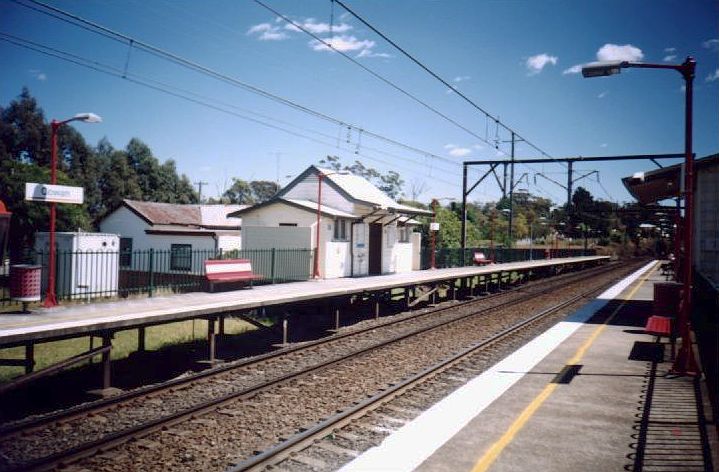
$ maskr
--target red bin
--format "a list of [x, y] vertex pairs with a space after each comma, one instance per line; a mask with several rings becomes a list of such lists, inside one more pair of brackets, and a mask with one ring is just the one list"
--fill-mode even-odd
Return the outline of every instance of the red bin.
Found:
[[23, 264], [21, 265], [12, 265], [10, 268], [10, 278], [9, 282], [10, 288], [10, 298], [14, 300], [24, 302], [39, 301], [41, 298], [41, 281], [42, 265], [33, 265]]

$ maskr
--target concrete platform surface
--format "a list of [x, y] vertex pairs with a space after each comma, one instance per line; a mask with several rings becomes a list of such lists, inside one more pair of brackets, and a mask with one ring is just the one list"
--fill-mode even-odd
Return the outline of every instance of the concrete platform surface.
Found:
[[415, 470], [424, 472], [493, 471], [711, 471], [717, 463], [716, 427], [707, 424], [711, 419], [711, 411], [700, 379], [667, 375], [671, 365], [668, 348], [642, 332], [646, 318], [650, 315], [653, 283], [664, 280], [658, 274], [658, 264], [648, 265], [579, 310], [440, 402], [386, 439], [381, 445], [367, 452], [343, 468], [343, 472], [376, 470], [391, 471]]
[[362, 293], [494, 273], [575, 264], [609, 259], [604, 256], [585, 256], [468, 267], [417, 271], [388, 275], [357, 278], [343, 278], [258, 286], [251, 289], [214, 293], [202, 293], [198, 292], [112, 302], [60, 306], [49, 309], [38, 309], [29, 314], [0, 314], [0, 347], [27, 341], [38, 341], [108, 329], [125, 329], [155, 323], [184, 320], [209, 315], [301, 301]]

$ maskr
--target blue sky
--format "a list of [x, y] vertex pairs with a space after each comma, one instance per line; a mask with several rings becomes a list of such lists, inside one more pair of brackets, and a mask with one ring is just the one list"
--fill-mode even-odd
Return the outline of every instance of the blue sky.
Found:
[[[279, 180], [281, 184], [327, 154], [338, 155], [348, 164], [357, 159], [382, 171], [395, 170], [404, 178], [408, 197], [412, 186], [426, 188], [419, 198], [461, 197], [461, 164], [462, 160], [504, 158], [509, 152], [506, 133], [497, 134], [495, 125], [369, 30], [329, 0], [267, 0], [267, 4], [328, 41], [331, 15], [334, 46], [458, 123], [469, 132], [445, 120], [337, 54], [327, 50], [253, 1], [56, 1], [52, 5], [309, 108], [423, 151], [418, 153], [317, 118], [229, 84], [180, 67], [122, 43], [102, 37], [8, 1], [0, 0], [0, 31], [116, 68], [121, 75], [157, 81], [232, 113], [226, 113], [0, 41], [0, 104], [6, 105], [27, 85], [51, 119], [91, 110], [104, 118], [101, 124], [75, 126], [92, 145], [105, 135], [118, 148], [137, 136], [149, 144], [160, 160], [172, 158], [193, 181], [207, 181], [204, 196], [220, 194], [232, 178]], [[683, 96], [681, 75], [671, 71], [627, 70], [612, 78], [583, 79], [573, 66], [599, 59], [622, 59], [680, 63], [690, 53], [698, 62], [695, 90], [695, 153], [702, 156], [719, 151], [719, 35], [717, 31], [718, 5], [712, 1], [407, 1], [346, 0], [351, 8], [486, 110], [553, 157], [683, 152]], [[654, 168], [649, 161], [576, 166], [581, 171], [600, 170], [600, 178], [577, 182], [602, 199], [631, 200], [618, 179], [634, 172]], [[535, 175], [539, 172], [564, 183], [564, 168], [558, 165], [517, 166], [516, 175], [528, 175], [519, 187], [562, 203], [565, 190]], [[497, 198], [496, 182], [487, 179], [469, 198], [481, 201]], [[521, 141], [517, 146], [517, 158], [541, 157], [537, 151]], [[267, 127], [236, 115], [261, 119]]]

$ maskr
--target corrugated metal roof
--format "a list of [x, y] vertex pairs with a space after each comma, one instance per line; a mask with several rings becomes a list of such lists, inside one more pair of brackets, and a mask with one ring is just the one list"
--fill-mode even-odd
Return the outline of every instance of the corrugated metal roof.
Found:
[[380, 206], [381, 208], [398, 210], [401, 213], [432, 215], [431, 211], [424, 210], [397, 203], [391, 198], [363, 177], [347, 173], [338, 173], [334, 169], [316, 168], [319, 171], [325, 174], [325, 178], [330, 180], [354, 199]]
[[[682, 163], [641, 173], [637, 175], [622, 178], [623, 184], [630, 194], [641, 204], [648, 204], [667, 199], [677, 197], [680, 195], [682, 172]], [[697, 171], [707, 166], [716, 165], [719, 163], [719, 154], [714, 154], [694, 161], [695, 170]]]
[[124, 204], [154, 225], [175, 225], [199, 228], [205, 227], [222, 228], [239, 228], [241, 224], [241, 219], [226, 216], [230, 213], [242, 209], [244, 205], [201, 205], [148, 202], [129, 200], [125, 199]]
[[[339, 210], [325, 205], [320, 205], [320, 209], [321, 213], [336, 217], [352, 219], [357, 219], [361, 216]], [[310, 210], [317, 212], [317, 202], [313, 202], [309, 200], [293, 199], [286, 199], [282, 198], [277, 201], [286, 201]]]

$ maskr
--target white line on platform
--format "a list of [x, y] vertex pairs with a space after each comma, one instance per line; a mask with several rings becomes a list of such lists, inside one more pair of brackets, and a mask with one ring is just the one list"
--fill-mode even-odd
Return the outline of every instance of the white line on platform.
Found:
[[502, 395], [545, 357], [578, 329], [600, 309], [626, 289], [629, 285], [654, 266], [656, 261], [652, 261], [613, 286], [583, 306], [564, 321], [560, 322], [442, 400], [384, 440], [380, 445], [367, 451], [342, 468], [340, 472], [375, 471], [412, 471], [463, 428], [476, 416]]

